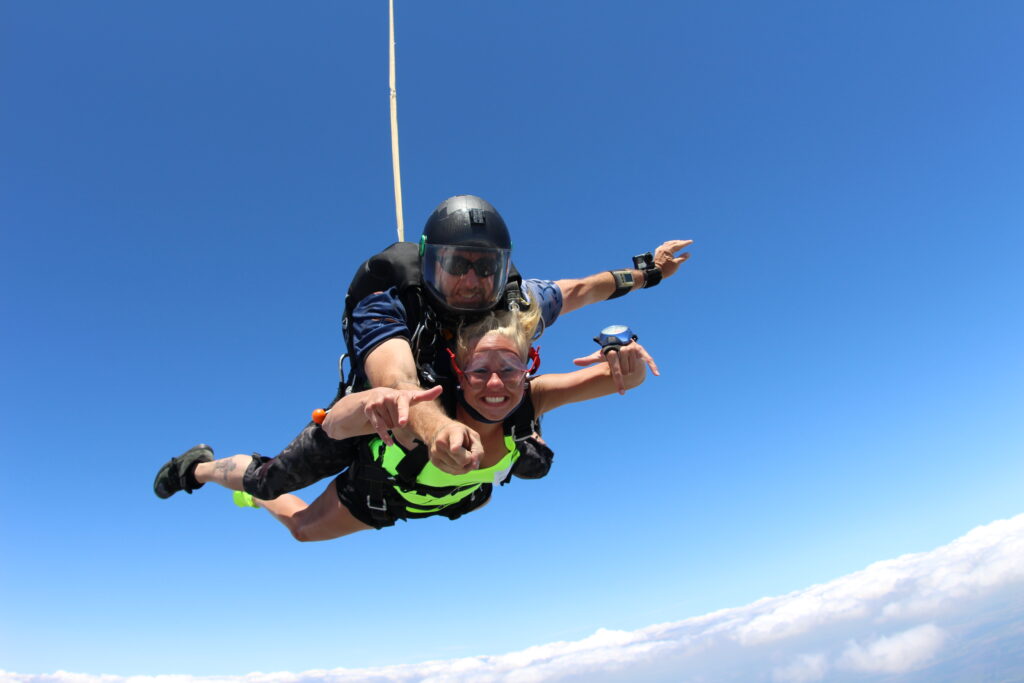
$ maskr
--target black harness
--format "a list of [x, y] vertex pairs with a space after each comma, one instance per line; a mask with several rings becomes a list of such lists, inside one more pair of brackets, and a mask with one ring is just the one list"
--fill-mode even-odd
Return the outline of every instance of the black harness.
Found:
[[[375, 523], [381, 526], [392, 523], [397, 518], [429, 517], [433, 512], [419, 513], [407, 511], [405, 500], [395, 489], [438, 498], [453, 494], [464, 486], [436, 487], [420, 484], [417, 479], [429, 460], [427, 447], [421, 443], [405, 454], [395, 467], [396, 473], [392, 474], [383, 467], [382, 461], [386, 447], [382, 442], [366, 438], [360, 446], [356, 460], [348, 470], [349, 479], [360, 493], [366, 492], [366, 505]], [[534, 426], [515, 442], [520, 454], [501, 485], [508, 483], [513, 475], [526, 479], [540, 478], [548, 473], [554, 454], [543, 443], [531, 438], [535, 429], [534, 408], [528, 387], [522, 404], [516, 412], [529, 417]], [[516, 422], [511, 416], [503, 424], [505, 436], [515, 438]], [[490, 496], [491, 484], [481, 484], [473, 495]], [[375, 453], [371, 446], [371, 442], [378, 444]]]
[[[405, 311], [410, 334], [409, 339], [420, 380], [424, 386], [443, 386], [442, 402], [447, 413], [453, 416], [457, 399], [456, 379], [450, 369], [446, 350], [455, 338], [452, 330], [462, 321], [458, 317], [440, 314], [427, 304], [422, 283], [418, 246], [410, 242], [398, 242], [361, 264], [347, 291], [342, 325], [351, 369], [347, 379], [342, 375], [336, 400], [349, 393], [370, 388], [361, 364], [353, 352], [352, 312], [357, 304], [369, 295], [395, 287]], [[405, 455], [392, 476], [376, 460], [383, 456], [383, 443], [376, 459], [370, 449], [371, 439], [367, 438], [360, 449], [360, 454], [348, 473], [349, 479], [367, 494], [366, 504], [376, 523], [383, 525], [393, 523], [394, 519], [430, 515], [407, 512], [404, 500], [394, 488], [436, 497], [449, 495], [461, 487], [430, 487], [417, 483], [417, 478], [429, 460], [427, 447], [421, 443]], [[540, 478], [550, 469], [553, 453], [544, 444], [529, 437], [541, 431], [528, 388], [523, 401], [503, 422], [504, 433], [516, 441], [521, 455], [502, 484], [508, 483], [513, 474], [522, 478]], [[503, 310], [512, 305], [525, 306], [521, 293], [521, 276], [511, 264], [506, 294], [492, 310]], [[489, 495], [491, 484], [483, 484], [474, 495]]]

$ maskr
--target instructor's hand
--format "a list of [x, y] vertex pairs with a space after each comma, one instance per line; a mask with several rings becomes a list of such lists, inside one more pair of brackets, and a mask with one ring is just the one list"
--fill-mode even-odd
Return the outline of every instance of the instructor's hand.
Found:
[[456, 421], [450, 420], [436, 432], [427, 445], [429, 450], [429, 459], [437, 468], [450, 474], [462, 474], [479, 468], [484, 451], [481, 438], [476, 431], [463, 424]]
[[692, 245], [694, 240], [670, 240], [657, 247], [653, 255], [654, 265], [661, 270], [663, 278], [667, 278], [675, 274], [681, 265], [690, 257], [690, 253], [686, 252], [677, 257], [675, 253]]
[[364, 416], [372, 428], [388, 447], [393, 445], [393, 440], [388, 431], [408, 425], [410, 406], [423, 402], [437, 399], [443, 391], [440, 385], [427, 390], [410, 390], [386, 388], [374, 388], [364, 392], [366, 398], [363, 407]]

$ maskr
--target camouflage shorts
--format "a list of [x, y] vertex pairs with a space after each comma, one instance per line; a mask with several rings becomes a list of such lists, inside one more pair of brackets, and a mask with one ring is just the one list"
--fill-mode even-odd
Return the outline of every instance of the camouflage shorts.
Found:
[[351, 465], [357, 453], [358, 439], [337, 440], [329, 438], [319, 425], [311, 421], [292, 442], [274, 458], [268, 458], [254, 452], [252, 462], [244, 474], [243, 484], [245, 491], [258, 498], [270, 500], [282, 495], [311, 485], [321, 480], [338, 474]]

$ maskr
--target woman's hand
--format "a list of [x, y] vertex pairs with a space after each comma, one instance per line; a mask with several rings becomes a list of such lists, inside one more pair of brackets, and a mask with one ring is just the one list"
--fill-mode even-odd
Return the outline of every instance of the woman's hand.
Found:
[[602, 362], [607, 362], [614, 385], [619, 394], [623, 395], [627, 389], [635, 387], [642, 382], [646, 371], [645, 365], [650, 368], [652, 373], [657, 376], [660, 374], [654, 360], [643, 347], [636, 340], [628, 344], [610, 350], [600, 349], [585, 357], [573, 360], [576, 365], [585, 366]]

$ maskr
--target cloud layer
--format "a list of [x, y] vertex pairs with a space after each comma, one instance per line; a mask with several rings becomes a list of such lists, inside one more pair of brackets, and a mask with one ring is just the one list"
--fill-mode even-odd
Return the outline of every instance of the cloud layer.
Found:
[[930, 552], [908, 555], [871, 565], [862, 571], [783, 596], [763, 599], [745, 607], [726, 609], [703, 616], [627, 632], [601, 629], [585, 640], [544, 644], [513, 653], [387, 667], [248, 674], [234, 677], [146, 676], [125, 677], [66, 673], [37, 675], [0, 672], [0, 683], [339, 683], [355, 681], [455, 683], [460, 681], [530, 683], [541, 681], [764, 681], [772, 683], [811, 683], [825, 681], [899, 680], [903, 681], [1024, 680], [1024, 515], [977, 528], [954, 542]]

